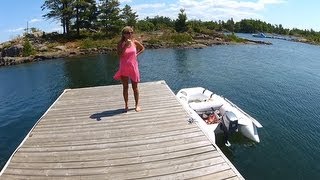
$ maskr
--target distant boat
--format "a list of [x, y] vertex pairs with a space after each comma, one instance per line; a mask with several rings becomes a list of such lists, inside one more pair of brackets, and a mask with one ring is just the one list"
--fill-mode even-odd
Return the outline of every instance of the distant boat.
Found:
[[267, 36], [263, 33], [259, 33], [257, 34], [252, 34], [253, 37], [263, 38], [267, 38]]

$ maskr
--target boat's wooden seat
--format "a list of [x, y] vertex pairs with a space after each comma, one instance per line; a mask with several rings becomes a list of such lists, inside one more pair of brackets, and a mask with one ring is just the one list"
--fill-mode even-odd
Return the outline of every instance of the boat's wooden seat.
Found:
[[193, 102], [189, 103], [190, 109], [191, 107], [194, 111], [198, 112], [215, 111], [215, 110], [220, 109], [220, 108], [223, 104], [219, 102], [215, 101], [208, 101], [204, 102]]

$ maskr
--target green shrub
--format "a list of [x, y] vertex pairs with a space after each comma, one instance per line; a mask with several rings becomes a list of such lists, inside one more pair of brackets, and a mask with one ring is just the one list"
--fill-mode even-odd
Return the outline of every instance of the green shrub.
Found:
[[94, 40], [90, 38], [85, 38], [87, 39], [81, 40], [79, 42], [80, 49], [81, 48], [83, 49], [96, 48], [111, 47], [112, 48], [116, 47], [118, 40], [117, 38], [107, 39]]
[[34, 54], [34, 50], [31, 44], [28, 39], [25, 39], [24, 42], [23, 46], [23, 50], [22, 55], [25, 57], [29, 56]]
[[147, 42], [151, 44], [159, 44], [161, 41], [159, 39], [155, 38], [151, 37], [153, 38], [150, 38]]
[[155, 28], [154, 24], [150, 22], [146, 21], [138, 21], [137, 26], [136, 24], [138, 30], [150, 32], [154, 30]]
[[88, 38], [85, 39], [80, 42], [80, 47], [84, 49], [94, 48], [94, 44], [92, 39]]
[[97, 40], [106, 38], [106, 33], [104, 32], [99, 31], [99, 32], [94, 33], [89, 37], [92, 37], [93, 40]]
[[179, 44], [189, 42], [193, 40], [190, 34], [184, 33], [174, 33], [176, 34], [172, 34], [170, 38], [175, 44]]
[[57, 46], [59, 46], [63, 44], [56, 42], [52, 42], [54, 43], [48, 43], [47, 45], [48, 49], [51, 49]]
[[240, 38], [233, 33], [231, 34], [225, 35], [225, 39], [232, 42], [237, 42], [238, 43], [245, 42], [245, 40], [241, 38]]

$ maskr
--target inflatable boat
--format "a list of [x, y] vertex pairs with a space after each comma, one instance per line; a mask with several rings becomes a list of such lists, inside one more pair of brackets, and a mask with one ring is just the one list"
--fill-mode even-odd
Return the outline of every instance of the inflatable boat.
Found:
[[206, 89], [201, 87], [195, 87], [193, 88], [189, 88], [181, 89], [176, 95], [177, 98], [183, 106], [190, 116], [190, 121], [195, 121], [198, 125], [209, 138], [211, 140], [215, 143], [215, 134], [224, 133], [225, 140], [226, 146], [230, 145], [228, 137], [235, 132], [239, 132], [246, 137], [256, 142], [260, 142], [258, 133], [257, 128], [261, 128], [262, 126], [259, 122], [230, 101], [229, 100]]

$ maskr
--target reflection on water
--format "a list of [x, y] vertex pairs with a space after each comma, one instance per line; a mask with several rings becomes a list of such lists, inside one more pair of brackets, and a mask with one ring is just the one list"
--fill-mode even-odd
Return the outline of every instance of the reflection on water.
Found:
[[72, 88], [87, 87], [104, 85], [109, 84], [116, 84], [112, 77], [117, 70], [119, 62], [117, 56], [110, 54], [112, 55], [106, 56], [102, 55], [94, 56], [73, 58], [64, 65], [67, 75], [69, 78], [69, 86]]
[[[171, 89], [175, 92], [182, 88], [188, 87], [201, 86], [226, 97], [257, 119], [264, 127], [258, 130], [262, 143], [256, 144], [238, 135], [231, 138], [232, 147], [228, 148], [219, 142], [218, 144], [229, 159], [246, 179], [300, 179], [318, 179], [320, 175], [320, 145], [320, 123], [319, 119], [320, 115], [320, 64], [319, 60], [320, 54], [319, 47], [279, 40], [273, 40], [273, 46], [257, 45], [243, 45], [217, 46], [201, 49], [169, 49], [147, 50], [139, 57], [139, 64], [142, 82], [165, 80]], [[118, 68], [118, 58], [113, 54], [53, 60], [0, 68], [0, 166], [2, 167], [10, 155], [18, 145], [29, 130], [45, 111], [66, 88], [74, 88], [118, 84], [120, 84], [112, 78]], [[98, 120], [102, 116], [110, 116], [115, 113], [120, 113], [120, 110], [113, 112], [103, 112], [91, 116], [93, 120]]]

